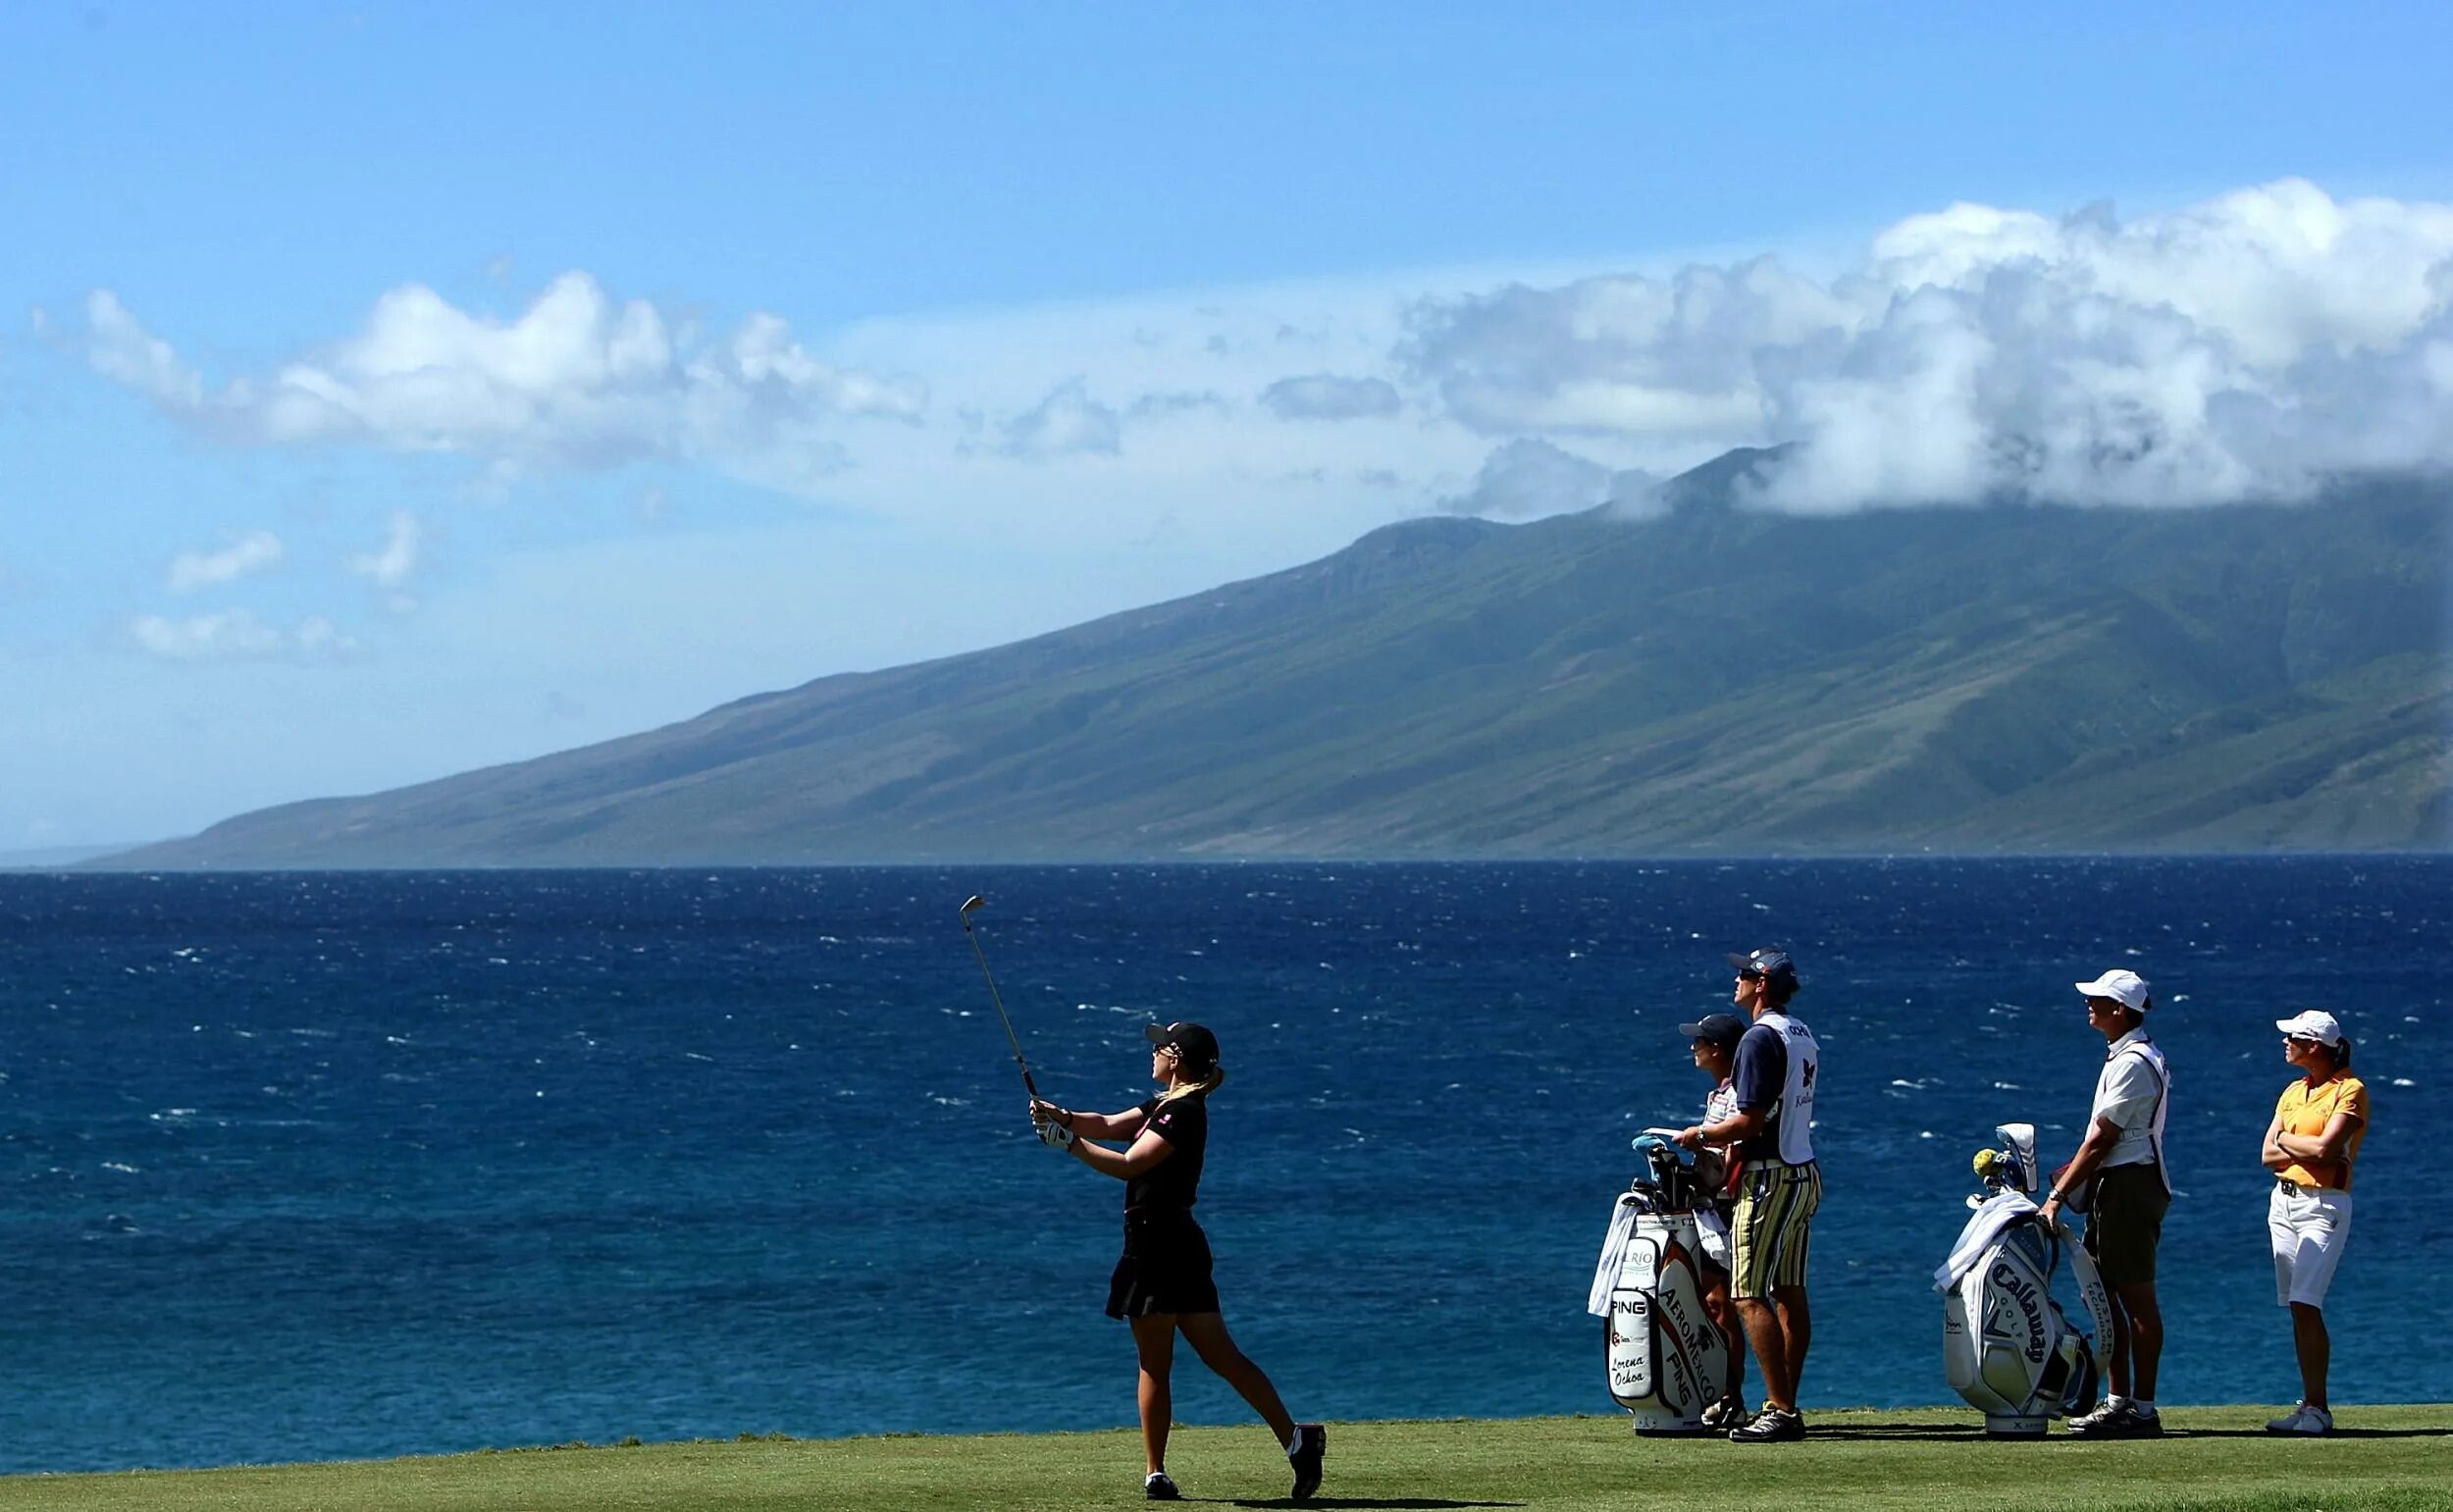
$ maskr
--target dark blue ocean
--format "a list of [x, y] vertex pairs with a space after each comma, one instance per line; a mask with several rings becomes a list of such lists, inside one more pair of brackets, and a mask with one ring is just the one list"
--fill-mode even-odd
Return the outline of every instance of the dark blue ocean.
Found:
[[[1674, 1024], [1727, 1001], [1726, 950], [1777, 942], [1797, 952], [1823, 1059], [1817, 1138], [1829, 1189], [1814, 1247], [1816, 1329], [1805, 1405], [1945, 1403], [1932, 1271], [1961, 1225], [1969, 1156], [2005, 1119], [2040, 1122], [2056, 1161], [2074, 1145], [2103, 1050], [2069, 984], [2118, 965], [2148, 975], [2175, 1079], [2169, 1144], [2180, 1189], [2165, 1244], [2166, 1402], [2289, 1401], [2297, 1385], [2265, 1248], [2259, 1139], [2288, 1070], [2270, 1020], [2311, 1005], [2343, 1017], [2375, 1098], [2349, 1255], [2330, 1301], [2337, 1404], [2453, 1397], [2453, 1295], [2432, 1279], [2452, 1235], [2440, 1134], [2452, 1113], [2453, 860], [2320, 859], [1117, 867], [0, 877], [7, 1027], [0, 1049], [0, 1469], [18, 1471], [371, 1456], [580, 1439], [1075, 1429], [1132, 1422], [1130, 1343], [1101, 1311], [1122, 1188], [1028, 1138], [1018, 1075], [956, 915], [965, 895], [986, 894], [980, 935], [1045, 1092], [1107, 1111], [1145, 1096], [1144, 1021], [1198, 1017], [1226, 1047], [1203, 1200], [1229, 1324], [1300, 1415], [1334, 1419], [1611, 1411], [1585, 1288], [1638, 1128], [1690, 1120], [1706, 1090]], [[1242, 1405], [1186, 1356], [1176, 1405], [1190, 1421], [1242, 1421]]]

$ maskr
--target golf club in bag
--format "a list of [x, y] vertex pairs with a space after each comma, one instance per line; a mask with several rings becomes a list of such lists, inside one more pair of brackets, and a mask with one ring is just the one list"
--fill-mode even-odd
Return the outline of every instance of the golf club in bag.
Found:
[[1588, 1312], [1606, 1318], [1605, 1358], [1610, 1395], [1630, 1414], [1639, 1434], [1677, 1434], [1701, 1433], [1703, 1410], [1721, 1396], [1730, 1362], [1727, 1341], [1705, 1312], [1696, 1210], [1711, 1196], [1696, 1173], [1696, 1155], [1674, 1143], [1674, 1130], [1649, 1128], [1632, 1142], [1641, 1166], [1628, 1190], [1617, 1198], [1589, 1299]]
[[1972, 1211], [1950, 1256], [1935, 1273], [1935, 1288], [1945, 1296], [1944, 1356], [1949, 1384], [1985, 1415], [1988, 1435], [2028, 1438], [2045, 1434], [2051, 1418], [2079, 1416], [2091, 1408], [2097, 1399], [2098, 1368], [2093, 1342], [2063, 1312], [2050, 1290], [2059, 1260], [2065, 1252], [2096, 1339], [2111, 1337], [2110, 1309], [2097, 1267], [2065, 1226], [2045, 1225], [2033, 1196], [2040, 1184], [2033, 1124], [2009, 1122], [1995, 1128], [2001, 1148], [1978, 1151], [1973, 1165], [1984, 1191], [1965, 1199]]

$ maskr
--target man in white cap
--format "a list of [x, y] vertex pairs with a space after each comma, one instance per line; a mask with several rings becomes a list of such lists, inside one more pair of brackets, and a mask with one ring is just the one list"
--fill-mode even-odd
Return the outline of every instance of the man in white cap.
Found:
[[2105, 1282], [2113, 1330], [2106, 1359], [2110, 1389], [2102, 1406], [2066, 1424], [2074, 1437], [2161, 1437], [2163, 1430], [2154, 1400], [2164, 1332], [2155, 1286], [2157, 1247], [2171, 1189], [2163, 1149], [2169, 1078], [2164, 1056], [2143, 1028], [2153, 1003], [2146, 982], [2134, 971], [2115, 968], [2075, 986], [2086, 1002], [2091, 1026], [2104, 1035], [2109, 1047], [2084, 1137], [2073, 1159], [2058, 1173], [2041, 1217], [2049, 1227], [2064, 1207], [2089, 1213], [2084, 1241]]

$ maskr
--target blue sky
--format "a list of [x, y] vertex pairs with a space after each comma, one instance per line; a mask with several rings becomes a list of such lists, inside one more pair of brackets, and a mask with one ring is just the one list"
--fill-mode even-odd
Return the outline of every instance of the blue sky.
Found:
[[1511, 518], [1612, 500], [1640, 514], [1648, 481], [1741, 442], [1809, 439], [1824, 462], [1776, 489], [1765, 507], [1844, 508], [1963, 491], [2003, 433], [2066, 435], [2073, 459], [2145, 426], [2179, 462], [2158, 473], [2104, 477], [2077, 460], [2020, 481], [2043, 494], [2138, 507], [2295, 490], [2323, 468], [2453, 461], [2438, 402], [2453, 382], [2453, 160], [2443, 7], [1963, 8], [1560, 6], [125, 6], [29, 2], [0, 10], [0, 850], [167, 836], [262, 804], [389, 786], [626, 733], [757, 690], [992, 644], [1318, 556], [1378, 524], [1441, 508]]

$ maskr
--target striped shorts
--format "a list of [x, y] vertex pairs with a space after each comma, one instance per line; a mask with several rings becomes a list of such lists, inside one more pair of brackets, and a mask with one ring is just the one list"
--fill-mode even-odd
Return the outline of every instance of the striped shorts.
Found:
[[1732, 1229], [1731, 1297], [1742, 1299], [1766, 1299], [1774, 1288], [1805, 1285], [1811, 1224], [1823, 1191], [1818, 1166], [1812, 1162], [1792, 1166], [1764, 1159], [1748, 1163], [1741, 1178]]

